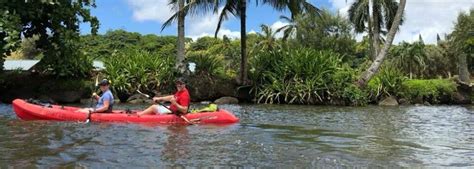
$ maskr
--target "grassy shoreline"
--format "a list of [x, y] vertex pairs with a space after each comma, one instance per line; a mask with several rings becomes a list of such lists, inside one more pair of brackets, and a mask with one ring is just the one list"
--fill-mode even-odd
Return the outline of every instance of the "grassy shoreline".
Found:
[[[16, 98], [33, 98], [45, 100], [50, 100], [61, 103], [78, 102], [82, 99], [87, 98], [93, 86], [94, 79], [62, 79], [22, 73], [5, 73], [0, 76], [0, 91], [3, 96], [0, 101], [7, 104]], [[376, 86], [377, 91], [370, 87], [364, 91], [366, 97], [359, 100], [365, 100], [366, 104], [360, 104], [348, 103], [347, 100], [340, 100], [336, 99], [318, 102], [310, 105], [322, 105], [351, 106], [376, 105], [386, 98], [392, 96], [396, 99], [398, 103], [405, 105], [420, 104], [434, 105], [443, 104], [460, 104], [458, 97], [466, 95], [466, 91], [459, 91], [461, 89], [454, 79], [405, 79], [396, 93], [382, 93], [390, 90], [383, 91], [382, 86]], [[197, 102], [202, 101], [213, 101], [217, 98], [227, 96], [236, 97], [243, 101], [258, 103], [258, 97], [252, 97], [248, 101], [238, 95], [243, 93], [236, 92], [239, 86], [234, 84], [233, 79], [222, 80], [224, 79], [216, 80], [213, 85], [207, 80], [203, 81], [202, 78], [191, 78], [189, 83], [192, 93], [201, 93], [201, 95], [195, 94], [193, 101]], [[224, 92], [216, 92], [209, 94], [209, 89], [216, 90], [225, 83], [227, 87]], [[281, 102], [278, 104], [299, 104], [297, 103], [291, 103]], [[168, 91], [163, 91], [163, 94], [171, 92], [172, 88]], [[349, 90], [340, 87], [339, 91]], [[470, 94], [468, 99], [471, 100], [474, 96]], [[59, 98], [61, 97], [75, 97], [73, 98]], [[130, 97], [134, 93], [129, 93]]]

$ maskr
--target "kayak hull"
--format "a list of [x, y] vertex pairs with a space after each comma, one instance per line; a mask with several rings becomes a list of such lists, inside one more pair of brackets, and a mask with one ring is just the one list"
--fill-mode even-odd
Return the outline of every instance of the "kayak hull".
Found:
[[[21, 120], [37, 120], [60, 121], [68, 121], [83, 122], [87, 120], [87, 114], [74, 111], [81, 109], [77, 107], [63, 106], [56, 105], [44, 106], [29, 103], [21, 99], [17, 99], [12, 102], [14, 112]], [[123, 110], [115, 110], [111, 113], [95, 113], [91, 114], [90, 121], [95, 122], [110, 122], [133, 123], [150, 123], [173, 124], [188, 124], [183, 119], [173, 114], [159, 115], [149, 115], [137, 116], [137, 111], [133, 111], [133, 113], [127, 113]], [[184, 115], [188, 120], [203, 124], [225, 124], [236, 123], [240, 120], [234, 115], [225, 109], [221, 109], [214, 112], [206, 112]]]

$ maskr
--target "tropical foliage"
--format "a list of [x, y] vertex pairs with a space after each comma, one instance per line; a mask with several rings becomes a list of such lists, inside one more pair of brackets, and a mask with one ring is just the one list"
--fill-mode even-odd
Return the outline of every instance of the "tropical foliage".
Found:
[[339, 53], [345, 55], [354, 55], [355, 45], [356, 41], [354, 40], [354, 36], [351, 32], [352, 28], [351, 24], [345, 18], [338, 14], [333, 14], [327, 10], [322, 10], [319, 15], [301, 15], [297, 17], [295, 23], [296, 35], [295, 40], [297, 44], [300, 44], [305, 47], [313, 48], [319, 50], [331, 50]]
[[[380, 67], [383, 63], [387, 54], [388, 53], [397, 32], [402, 21], [403, 15], [405, 8], [406, 4], [406, 0], [401, 0], [397, 8], [397, 12], [394, 16], [393, 21], [390, 25], [391, 25], [385, 42], [383, 46], [380, 50], [378, 49], [379, 45], [377, 40], [374, 40], [374, 60], [368, 69], [362, 73], [358, 81], [359, 86], [365, 87], [372, 77], [378, 72]], [[377, 28], [375, 28], [373, 34], [373, 39], [378, 39], [378, 35]], [[376, 16], [377, 14], [376, 9], [374, 9], [373, 15], [374, 13], [374, 20], [379, 20], [376, 18], [380, 18], [380, 16]], [[378, 5], [373, 4], [372, 6], [375, 8]], [[373, 24], [376, 25], [378, 24]]]
[[397, 96], [398, 93], [402, 87], [403, 82], [407, 79], [401, 71], [397, 68], [392, 66], [388, 66], [388, 64], [386, 64], [380, 71], [380, 72], [371, 79], [368, 84], [368, 88], [370, 92], [370, 100], [375, 101], [391, 96]]
[[409, 102], [414, 103], [423, 103], [426, 101], [433, 103], [438, 103], [442, 101], [441, 99], [448, 99], [458, 90], [456, 89], [457, 85], [453, 81], [444, 79], [424, 80], [420, 80], [408, 80], [404, 82], [401, 86], [401, 91], [400, 89], [399, 95], [403, 98], [408, 99]]
[[[257, 103], [363, 105], [376, 102], [390, 96], [413, 103], [441, 103], [455, 92], [457, 87], [453, 80], [446, 80], [458, 74], [461, 81], [468, 83], [470, 75], [474, 69], [473, 59], [474, 29], [473, 10], [459, 15], [453, 32], [442, 38], [438, 36], [438, 44], [425, 44], [420, 36], [419, 41], [391, 45], [396, 33], [403, 21], [403, 14], [406, 0], [358, 0], [351, 5], [348, 18], [325, 9], [319, 9], [305, 0], [286, 1], [260, 0], [169, 0], [175, 13], [162, 28], [177, 20], [180, 32], [175, 36], [143, 35], [139, 33], [122, 30], [110, 30], [102, 35], [96, 35], [98, 20], [90, 14], [89, 9], [95, 5], [93, 0], [71, 1], [66, 0], [24, 1], [12, 2], [0, 0], [0, 62], [13, 52], [22, 58], [37, 58], [42, 60], [38, 68], [40, 74], [66, 78], [91, 77], [91, 60], [101, 60], [105, 62], [106, 69], [102, 75], [111, 80], [113, 88], [123, 102], [138, 89], [146, 92], [168, 90], [176, 76], [183, 73], [180, 69], [188, 66], [193, 68], [193, 72], [185, 72], [195, 79], [217, 82], [228, 81], [231, 85], [235, 80], [246, 87], [252, 86], [251, 93]], [[247, 6], [249, 2], [268, 5], [277, 10], [289, 10], [290, 14], [280, 18], [289, 23], [278, 29], [262, 24], [258, 33], [247, 34], [246, 29]], [[202, 37], [194, 40], [184, 37], [184, 16], [207, 13], [219, 14], [219, 20], [214, 37]], [[225, 36], [221, 38], [216, 38], [221, 25], [231, 16], [236, 16], [240, 21], [242, 30], [240, 39], [232, 39]], [[78, 26], [80, 22], [91, 22], [92, 34], [80, 36]], [[4, 86], [15, 86], [1, 77], [2, 90], [7, 90]], [[356, 33], [367, 33], [359, 43], [355, 40]]]
[[[348, 12], [349, 16], [349, 20], [353, 23], [355, 30], [358, 33], [368, 32], [369, 36], [369, 40], [371, 48], [371, 58], [375, 58], [379, 51], [381, 42], [383, 42], [383, 36], [380, 36], [386, 34], [392, 25], [394, 21], [395, 17], [399, 4], [394, 0], [356, 0], [350, 7]], [[403, 24], [403, 19], [400, 23], [400, 25]]]
[[251, 76], [255, 84], [254, 91], [256, 95], [257, 102], [264, 103], [279, 103], [302, 104], [342, 103], [353, 104], [365, 104], [365, 102], [360, 100], [366, 98], [363, 92], [352, 84], [355, 77], [354, 70], [343, 64], [343, 57], [339, 54], [329, 51], [320, 51], [308, 48], [288, 48], [284, 47], [271, 51], [262, 51], [256, 54], [251, 61]]
[[449, 47], [451, 52], [456, 56], [457, 56], [460, 80], [465, 83], [470, 84], [469, 64], [472, 69], [473, 65], [474, 58], [474, 16], [474, 9], [472, 9], [466, 13], [461, 13], [458, 17], [457, 22], [455, 25], [454, 30], [449, 36]]
[[[198, 13], [206, 13], [210, 11], [216, 14], [220, 14], [219, 19], [215, 33], [216, 38], [223, 22], [228, 19], [230, 15], [237, 16], [240, 20], [241, 31], [240, 52], [241, 57], [240, 60], [239, 83], [244, 84], [249, 83], [248, 78], [247, 57], [248, 53], [247, 48], [247, 41], [246, 22], [247, 8], [248, 0], [217, 0], [191, 0], [182, 10], [186, 13], [191, 12], [195, 14]], [[301, 14], [307, 13], [315, 15], [319, 12], [319, 9], [314, 6], [310, 3], [305, 0], [282, 1], [280, 0], [262, 0], [257, 2], [258, 5], [260, 3], [269, 5], [275, 9], [281, 11], [287, 9], [291, 12], [293, 18]], [[177, 14], [173, 15], [170, 19], [177, 17], [181, 9]]]
[[15, 1], [1, 0], [0, 3], [0, 38], [0, 53], [2, 54], [0, 61], [0, 66], [3, 67], [3, 60], [6, 54], [17, 48], [21, 37], [29, 38], [35, 35], [39, 36], [36, 47], [45, 51], [45, 56], [41, 61], [40, 71], [61, 77], [85, 77], [92, 66], [90, 62], [76, 50], [78, 46], [79, 32], [79, 22], [90, 22], [92, 28], [91, 33], [96, 34], [99, 24], [97, 18], [90, 15], [90, 7], [95, 7], [94, 0], [83, 0], [79, 1], [61, 0], [23, 1]]
[[106, 77], [112, 81], [113, 88], [118, 95], [121, 101], [126, 101], [129, 95], [134, 93], [138, 89], [145, 91], [152, 91], [165, 88], [168, 84], [172, 83], [172, 78], [173, 80], [175, 75], [174, 66], [174, 57], [162, 56], [157, 53], [153, 53], [146, 51], [134, 49], [136, 50], [127, 50], [116, 53], [113, 57], [105, 59], [106, 72]]
[[428, 59], [425, 50], [425, 46], [424, 42], [420, 39], [420, 40], [411, 44], [406, 42], [401, 42], [398, 46], [394, 46], [389, 54], [392, 55], [394, 62], [400, 69], [405, 71], [405, 73], [409, 74], [410, 79], [413, 79], [414, 74], [423, 76], [428, 66], [427, 65]]
[[[111, 56], [120, 51], [125, 50], [132, 50], [136, 49], [143, 50], [153, 53], [159, 52], [161, 55], [168, 56], [175, 56], [177, 48], [176, 43], [177, 37], [173, 36], [159, 36], [151, 34], [146, 35], [142, 35], [138, 33], [134, 32], [129, 32], [122, 30], [114, 30], [112, 31], [108, 31], [103, 35], [89, 35], [81, 36], [80, 40], [81, 44], [81, 49], [85, 55], [89, 56], [96, 59], [103, 59]], [[188, 38], [187, 41], [191, 41]]]

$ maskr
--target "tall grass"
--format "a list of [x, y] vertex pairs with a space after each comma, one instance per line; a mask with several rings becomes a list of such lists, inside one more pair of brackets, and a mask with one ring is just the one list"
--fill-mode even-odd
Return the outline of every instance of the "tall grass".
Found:
[[399, 92], [398, 92], [400, 96], [404, 98], [408, 101], [412, 103], [422, 103], [425, 101], [435, 104], [444, 101], [451, 99], [452, 95], [457, 91], [457, 84], [453, 81], [446, 79], [429, 79], [427, 80], [415, 79], [413, 80], [408, 80], [404, 81]]
[[370, 98], [374, 101], [382, 99], [385, 97], [393, 96], [397, 96], [402, 87], [403, 82], [407, 80], [408, 79], [398, 68], [385, 64], [377, 74], [370, 80], [368, 84], [368, 88], [370, 92]]
[[225, 76], [224, 57], [221, 55], [210, 54], [209, 52], [205, 51], [192, 51], [194, 52], [189, 52], [187, 55], [187, 60], [196, 64], [195, 70], [195, 74], [201, 75], [216, 76], [222, 77]]
[[[250, 62], [251, 64], [250, 76], [255, 83], [253, 90], [256, 95], [257, 102], [262, 103], [279, 103], [302, 104], [316, 104], [325, 102], [334, 98], [339, 98], [344, 99], [348, 96], [344, 96], [342, 92], [339, 97], [330, 92], [335, 90], [333, 87], [335, 78], [347, 78], [344, 76], [333, 76], [341, 70], [343, 64], [341, 55], [328, 51], [321, 51], [305, 48], [281, 48], [281, 49], [270, 51], [262, 51], [257, 53]], [[352, 79], [352, 73], [348, 80], [339, 80], [338, 82], [344, 83], [340, 85], [343, 88], [350, 85]], [[355, 71], [347, 67], [351, 71]]]
[[149, 91], [158, 89], [165, 86], [173, 80], [175, 75], [174, 64], [174, 58], [160, 55], [156, 53], [152, 53], [141, 50], [126, 50], [118, 53], [114, 56], [106, 59], [105, 62], [106, 69], [105, 71], [107, 76], [112, 82], [112, 88], [117, 92], [131, 94], [138, 89]]

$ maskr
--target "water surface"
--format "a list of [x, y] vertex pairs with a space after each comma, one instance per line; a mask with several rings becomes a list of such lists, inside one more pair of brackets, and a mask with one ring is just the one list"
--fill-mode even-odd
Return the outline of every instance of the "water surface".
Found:
[[[241, 119], [240, 123], [226, 126], [198, 125], [186, 126], [92, 123], [88, 124], [64, 122], [23, 121], [17, 119], [10, 105], [0, 104], [0, 168], [12, 167], [85, 167], [100, 168], [105, 167], [235, 167], [275, 167], [279, 168], [296, 167], [322, 168], [369, 167], [463, 167], [474, 168], [474, 106], [433, 106], [381, 107], [375, 106], [355, 107], [303, 106], [273, 105], [222, 105], [221, 107], [233, 112]], [[116, 108], [125, 108], [140, 109], [148, 105], [117, 105]]]

